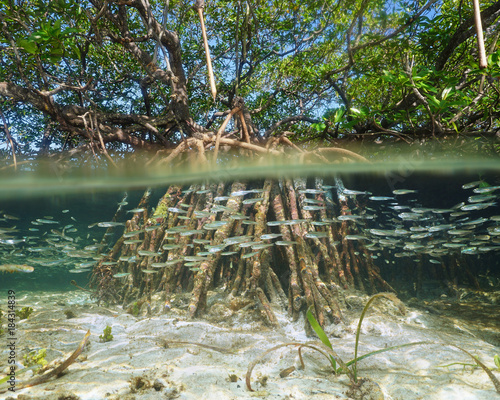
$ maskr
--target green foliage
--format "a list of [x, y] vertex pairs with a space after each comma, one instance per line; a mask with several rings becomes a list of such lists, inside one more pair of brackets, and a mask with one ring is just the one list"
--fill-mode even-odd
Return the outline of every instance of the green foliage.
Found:
[[46, 354], [46, 349], [41, 349], [37, 352], [36, 350], [31, 351], [23, 356], [24, 363], [25, 367], [29, 367], [37, 365], [39, 365], [42, 367], [46, 365], [47, 363], [46, 358], [45, 360]]
[[34, 311], [32, 307], [23, 307], [19, 310], [16, 310], [16, 316], [20, 319], [27, 319], [33, 312]]
[[[475, 37], [467, 36], [444, 58], [446, 47], [460, 28], [467, 32], [474, 27], [461, 26], [472, 13], [471, 4], [450, 0], [435, 3], [422, 14], [420, 2], [363, 0], [270, 2], [219, 0], [207, 4], [204, 13], [219, 97], [215, 103], [209, 95], [204, 50], [200, 43], [201, 34], [198, 17], [191, 8], [192, 2], [169, 1], [167, 10], [164, 2], [149, 0], [152, 17], [174, 35], [167, 40], [180, 46], [166, 53], [182, 55], [181, 71], [174, 71], [177, 79], [182, 75], [186, 77], [190, 114], [197, 123], [204, 124], [214, 112], [224, 111], [234, 95], [243, 96], [260, 133], [290, 116], [309, 117], [310, 121], [292, 121], [278, 126], [273, 134], [292, 129], [296, 140], [305, 141], [345, 138], [351, 139], [353, 135], [394, 132], [420, 138], [431, 133], [431, 115], [444, 134], [455, 134], [472, 130], [492, 132], [499, 128], [497, 100], [500, 74], [500, 50], [494, 47], [495, 29], [485, 29], [486, 47], [489, 51], [487, 70], [477, 68]], [[0, 82], [10, 82], [37, 93], [59, 92], [50, 99], [62, 106], [77, 106], [100, 112], [107, 129], [100, 130], [103, 135], [118, 127], [138, 139], [148, 138], [149, 142], [164, 146], [179, 143], [179, 130], [153, 124], [156, 130], [148, 130], [135, 117], [147, 114], [141, 84], [146, 76], [153, 80], [147, 87], [152, 117], [162, 118], [171, 110], [172, 88], [152, 75], [151, 67], [167, 70], [164, 56], [135, 2], [126, 2], [119, 7], [113, 1], [102, 8], [93, 3], [64, 0], [19, 3], [0, 0], [0, 21], [5, 28], [0, 33]], [[17, 151], [30, 154], [41, 145], [42, 132], [48, 131], [52, 148], [77, 147], [89, 143], [83, 126], [49, 125], [67, 119], [51, 116], [45, 108], [29, 99], [16, 101], [5, 95], [0, 105], [19, 144]], [[127, 39], [115, 21], [126, 18]], [[132, 115], [127, 122], [114, 122], [116, 114]], [[413, 96], [415, 88], [422, 95], [430, 110]], [[365, 135], [362, 140], [387, 138], [383, 135]], [[123, 136], [109, 134], [109, 146]], [[152, 62], [147, 63], [138, 55], [143, 51]], [[481, 4], [485, 10], [495, 2], [491, 0]], [[410, 67], [413, 84], [408, 77]]]
[[103, 342], [108, 342], [112, 340], [113, 340], [113, 336], [111, 333], [112, 329], [110, 326], [106, 326], [103, 331], [103, 334], [99, 336], [99, 339]]

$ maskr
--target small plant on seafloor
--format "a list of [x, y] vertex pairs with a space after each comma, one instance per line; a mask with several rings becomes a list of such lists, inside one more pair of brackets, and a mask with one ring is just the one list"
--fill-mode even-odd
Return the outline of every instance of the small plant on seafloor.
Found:
[[20, 319], [27, 319], [33, 312], [34, 311], [32, 307], [23, 307], [19, 310], [16, 310], [16, 316]]
[[113, 340], [113, 336], [111, 333], [112, 329], [110, 326], [106, 326], [103, 331], [103, 334], [99, 336], [99, 339], [103, 342], [107, 342]]
[[[358, 379], [357, 362], [376, 354], [405, 347], [419, 345], [432, 345], [451, 346], [463, 352], [471, 357], [477, 365], [485, 371], [494, 385], [497, 392], [500, 393], [500, 382], [491, 371], [476, 357], [467, 351], [453, 344], [428, 341], [413, 342], [389, 347], [374, 351], [368, 353], [358, 357], [358, 346], [362, 322], [368, 309], [374, 300], [381, 297], [384, 297], [394, 302], [402, 314], [406, 313], [404, 305], [393, 293], [378, 293], [370, 298], [363, 309], [357, 327], [354, 354], [354, 359], [344, 362], [333, 349], [332, 345], [326, 334], [312, 313], [310, 309], [306, 312], [306, 317], [319, 338], [323, 346], [315, 344], [294, 342], [282, 344], [274, 347], [268, 350], [249, 365], [246, 376], [246, 383], [248, 390], [253, 391], [250, 381], [252, 371], [257, 364], [268, 354], [283, 347], [291, 346], [298, 347], [298, 352], [301, 368], [304, 369], [305, 365], [302, 356], [302, 348], [308, 348], [314, 350], [322, 354], [328, 359], [335, 375], [346, 373], [350, 380], [350, 390], [346, 393], [353, 398], [363, 398], [363, 393], [369, 391], [373, 393], [372, 399], [384, 399], [383, 394], [378, 384], [367, 379]], [[500, 371], [500, 356], [494, 355], [494, 363]]]
[[44, 348], [37, 351], [33, 350], [23, 356], [24, 363], [25, 367], [29, 367], [38, 365], [42, 367], [46, 365], [47, 363], [46, 358], [45, 360], [46, 354], [46, 349]]

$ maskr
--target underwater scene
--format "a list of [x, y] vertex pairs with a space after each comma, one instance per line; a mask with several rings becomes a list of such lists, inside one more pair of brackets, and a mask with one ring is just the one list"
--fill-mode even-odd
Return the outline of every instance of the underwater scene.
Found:
[[0, 399], [49, 399], [491, 399], [500, 394], [500, 165], [496, 163], [428, 163], [401, 168], [388, 165], [303, 168], [296, 170], [287, 166], [250, 167], [225, 173], [91, 178], [31, 180], [1, 178], [0, 195]]

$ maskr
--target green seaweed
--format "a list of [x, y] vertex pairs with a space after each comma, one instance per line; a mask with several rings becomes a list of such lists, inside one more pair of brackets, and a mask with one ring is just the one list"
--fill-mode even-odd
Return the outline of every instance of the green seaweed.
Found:
[[17, 311], [15, 312], [17, 317], [22, 320], [23, 319], [27, 319], [33, 312], [34, 311], [32, 307], [24, 307], [19, 310], [15, 310]]
[[[495, 387], [496, 391], [500, 394], [500, 382], [492, 373], [493, 368], [488, 368], [480, 361], [478, 357], [473, 355], [469, 352], [458, 346], [448, 343], [441, 343], [429, 341], [413, 342], [389, 347], [370, 352], [362, 356], [358, 357], [357, 352], [361, 327], [365, 315], [369, 307], [374, 300], [379, 297], [384, 297], [393, 301], [404, 315], [405, 308], [402, 302], [392, 293], [379, 293], [370, 298], [362, 311], [356, 332], [355, 353], [354, 359], [344, 364], [339, 358], [336, 361], [340, 363], [342, 367], [336, 368], [335, 360], [332, 362], [333, 357], [330, 354], [330, 362], [336, 374], [344, 373], [348, 374], [353, 386], [358, 384], [357, 373], [357, 362], [363, 359], [376, 354], [404, 347], [419, 345], [430, 344], [453, 347], [463, 352], [472, 358], [476, 364], [454, 363], [466, 366], [471, 365], [476, 365], [483, 369], [490, 379]], [[306, 315], [311, 325], [324, 345], [333, 350], [330, 342], [326, 334], [314, 317], [309, 308]], [[500, 357], [496, 354], [493, 358], [497, 368], [500, 372]], [[249, 385], [249, 376], [247, 380], [247, 385]], [[351, 369], [347, 368], [352, 365]]]
[[383, 292], [385, 293], [379, 293], [372, 296], [370, 298], [363, 309], [359, 320], [358, 325], [356, 332], [355, 350], [353, 372], [355, 381], [357, 381], [357, 371], [358, 349], [359, 339], [361, 328], [362, 322], [370, 305], [371, 305], [373, 301], [380, 297], [384, 297], [394, 302], [399, 309], [403, 316], [406, 312], [404, 304], [397, 298], [395, 294], [389, 293]]
[[46, 365], [47, 363], [46, 358], [45, 360], [46, 354], [46, 349], [44, 348], [37, 351], [33, 350], [23, 356], [24, 364], [26, 367], [30, 367], [38, 365], [42, 367]]
[[140, 309], [140, 305], [137, 301], [128, 307], [127, 312], [132, 315], [136, 317], [139, 315]]
[[[357, 382], [357, 362], [370, 356], [384, 352], [404, 347], [429, 343], [427, 342], [415, 342], [399, 345], [389, 347], [370, 352], [362, 356], [358, 357], [357, 352], [361, 327], [362, 322], [370, 305], [376, 298], [383, 297], [387, 298], [395, 302], [398, 307], [403, 314], [406, 312], [403, 304], [393, 293], [380, 293], [371, 297], [363, 309], [360, 318], [356, 332], [355, 355], [354, 359], [344, 363], [344, 367], [337, 367], [337, 361], [330, 355], [330, 362], [335, 374], [341, 374], [343, 373], [352, 374], [354, 382]], [[326, 334], [309, 309], [306, 314], [307, 319], [323, 344], [333, 350], [333, 348]], [[354, 364], [354, 366], [349, 370], [346, 368]]]
[[113, 336], [111, 333], [112, 329], [110, 326], [106, 326], [103, 331], [103, 335], [100, 335], [99, 338], [102, 342], [108, 342], [113, 340]]

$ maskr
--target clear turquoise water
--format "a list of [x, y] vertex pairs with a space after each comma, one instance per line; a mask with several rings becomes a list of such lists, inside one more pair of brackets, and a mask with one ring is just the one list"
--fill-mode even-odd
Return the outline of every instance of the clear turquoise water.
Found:
[[[240, 179], [258, 187], [266, 177], [304, 177], [308, 179], [308, 187], [315, 187], [314, 177], [321, 179], [324, 185], [336, 185], [335, 177], [340, 177], [346, 189], [367, 192], [372, 195], [394, 197], [394, 201], [374, 201], [368, 194], [355, 196], [359, 205], [366, 207], [374, 218], [361, 228], [370, 236], [370, 229], [394, 229], [398, 212], [387, 208], [390, 203], [430, 209], [448, 209], [462, 202], [469, 204], [468, 200], [475, 188], [463, 189], [463, 184], [481, 180], [486, 185], [500, 185], [500, 164], [495, 161], [478, 160], [445, 162], [429, 160], [425, 162], [402, 158], [396, 161], [374, 164], [311, 165], [275, 164], [223, 167], [216, 170], [193, 169], [174, 172], [159, 169], [123, 174], [112, 171], [75, 171], [62, 177], [32, 172], [2, 177], [0, 183], [0, 264], [31, 264], [36, 270], [32, 273], [0, 274], [0, 288], [5, 289], [27, 285], [32, 289], [49, 290], [71, 290], [75, 288], [68, 283], [74, 279], [82, 287], [87, 283], [91, 267], [100, 256], [94, 247], [103, 241], [104, 229], [94, 224], [111, 220], [126, 195], [126, 211], [135, 208], [146, 188], [152, 188], [153, 194], [150, 206], [154, 207], [170, 183], [182, 183], [186, 190], [191, 183]], [[491, 247], [491, 250], [464, 255], [473, 272], [488, 288], [497, 281], [500, 274], [499, 260], [500, 236], [489, 235], [478, 247]], [[387, 249], [372, 250], [375, 262], [389, 279], [404, 279], [404, 272], [412, 268], [412, 257], [397, 257], [403, 250]], [[472, 221], [482, 217], [489, 220], [474, 227], [474, 237], [488, 234], [488, 230], [500, 226], [500, 222], [488, 219], [500, 215], [499, 190], [492, 193], [492, 205], [480, 210], [471, 210], [464, 217]], [[421, 222], [403, 221], [403, 227], [418, 225], [430, 226], [451, 224], [456, 227], [458, 218], [450, 218], [448, 213], [429, 213], [430, 220]], [[105, 238], [106, 243], [113, 244], [123, 231], [123, 227], [116, 227], [113, 235]], [[396, 196], [391, 192], [397, 189], [412, 189], [415, 193]], [[449, 242], [458, 237], [435, 232], [434, 236], [441, 238]], [[133, 215], [126, 212], [119, 222], [124, 222]], [[337, 195], [333, 188], [333, 199]]]

